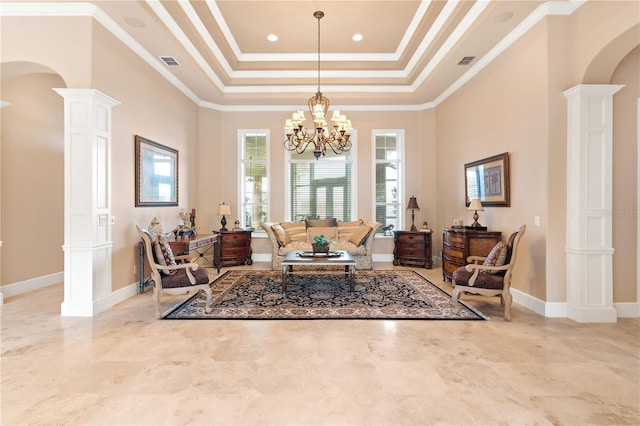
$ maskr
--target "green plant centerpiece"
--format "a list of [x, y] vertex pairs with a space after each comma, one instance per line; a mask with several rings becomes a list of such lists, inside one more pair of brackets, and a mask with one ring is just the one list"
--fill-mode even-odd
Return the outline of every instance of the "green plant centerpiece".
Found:
[[313, 237], [312, 248], [314, 253], [328, 253], [329, 251], [329, 240], [323, 235], [318, 235]]

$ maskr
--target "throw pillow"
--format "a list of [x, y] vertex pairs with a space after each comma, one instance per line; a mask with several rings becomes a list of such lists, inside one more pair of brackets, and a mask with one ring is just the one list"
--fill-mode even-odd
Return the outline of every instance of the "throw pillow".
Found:
[[284, 228], [279, 224], [275, 224], [271, 226], [271, 228], [275, 235], [277, 241], [281, 247], [287, 245], [288, 241], [289, 242], [287, 234]]
[[285, 229], [288, 239], [288, 243], [294, 241], [307, 241], [307, 234], [306, 229], [305, 222], [301, 221], [302, 222], [282, 222], [280, 225]]
[[342, 241], [348, 241], [352, 234], [363, 224], [363, 220], [355, 220], [357, 221], [343, 222], [338, 222], [338, 239]]
[[[164, 237], [158, 236], [154, 244], [154, 252], [156, 260], [160, 265], [167, 266], [173, 266], [177, 265], [172, 250], [170, 246]], [[166, 275], [171, 275], [175, 274], [178, 270], [165, 270], [163, 269], [160, 271]]]
[[337, 239], [337, 227], [311, 227], [307, 229], [307, 240], [309, 243], [313, 243], [313, 237], [321, 235], [324, 235], [327, 240], [331, 241]]
[[352, 243], [357, 246], [360, 246], [366, 239], [369, 235], [372, 230], [373, 229], [369, 226], [362, 224], [355, 230], [351, 236], [348, 241]]
[[336, 218], [326, 218], [328, 219], [323, 219], [305, 220], [305, 223], [307, 228], [312, 227], [337, 227], [338, 223]]
[[[503, 241], [499, 241], [493, 248], [483, 263], [484, 266], [503, 266], [505, 261], [508, 249], [507, 244]], [[487, 273], [494, 274], [499, 271], [484, 271]]]

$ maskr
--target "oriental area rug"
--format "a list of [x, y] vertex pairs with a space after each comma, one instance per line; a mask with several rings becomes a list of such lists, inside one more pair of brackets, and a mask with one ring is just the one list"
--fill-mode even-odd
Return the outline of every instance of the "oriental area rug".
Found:
[[482, 320], [486, 319], [480, 312], [462, 302], [453, 304], [450, 295], [414, 271], [357, 271], [354, 291], [350, 292], [343, 274], [296, 274], [289, 283], [286, 294], [282, 292], [281, 273], [277, 271], [233, 270], [225, 273], [211, 284], [213, 294], [210, 313], [205, 312], [206, 295], [200, 291], [169, 311], [162, 319], [255, 319], [268, 320], [297, 319], [301, 320], [320, 319], [395, 319], [434, 320]]

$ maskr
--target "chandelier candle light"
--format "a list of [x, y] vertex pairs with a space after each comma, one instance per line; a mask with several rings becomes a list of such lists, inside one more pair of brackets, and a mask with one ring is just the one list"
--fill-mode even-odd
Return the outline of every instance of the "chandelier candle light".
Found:
[[309, 109], [314, 125], [314, 130], [307, 130], [302, 124], [306, 119], [303, 110], [294, 112], [291, 119], [287, 119], [284, 128], [286, 138], [284, 142], [285, 149], [302, 154], [311, 143], [314, 147], [314, 155], [316, 159], [325, 155], [328, 145], [334, 153], [340, 154], [351, 149], [350, 132], [352, 130], [351, 121], [347, 119], [345, 115], [336, 110], [332, 117], [333, 125], [332, 129], [328, 128], [326, 119], [330, 103], [328, 98], [324, 97], [320, 89], [320, 19], [325, 16], [323, 11], [316, 11], [313, 16], [318, 19], [318, 87], [317, 92], [308, 102]]
[[218, 205], [218, 209], [217, 214], [222, 216], [221, 223], [222, 227], [219, 231], [227, 231], [226, 225], [227, 221], [225, 216], [227, 215], [231, 215], [230, 206], [228, 205], [223, 202], [223, 203]]

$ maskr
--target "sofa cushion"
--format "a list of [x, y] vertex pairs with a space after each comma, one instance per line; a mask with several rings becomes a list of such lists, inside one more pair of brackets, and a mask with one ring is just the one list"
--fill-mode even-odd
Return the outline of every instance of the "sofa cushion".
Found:
[[307, 235], [305, 222], [281, 222], [280, 224], [286, 232], [287, 236], [289, 242], [296, 241], [307, 241]]
[[285, 230], [282, 226], [281, 224], [275, 224], [271, 226], [272, 231], [273, 231], [279, 246], [282, 246], [286, 245], [289, 241], [287, 234]]
[[307, 228], [312, 227], [337, 227], [338, 223], [336, 218], [326, 218], [328, 219], [323, 219], [305, 220], [305, 224]]
[[356, 246], [360, 246], [366, 239], [369, 235], [372, 230], [373, 229], [369, 226], [362, 224], [356, 229], [348, 240], [348, 241], [352, 243]]
[[338, 222], [338, 239], [342, 241], [348, 241], [351, 236], [364, 222], [361, 220], [355, 220], [357, 221], [342, 222]]
[[[177, 265], [172, 250], [170, 246], [164, 237], [159, 236], [155, 239], [154, 246], [154, 256], [157, 263], [164, 266], [173, 266]], [[172, 275], [176, 273], [176, 270], [170, 270], [160, 269], [161, 272], [166, 275]]]
[[[484, 266], [502, 266], [505, 264], [508, 248], [504, 241], [498, 241], [489, 254], [483, 263]], [[494, 274], [500, 271], [482, 271], [490, 274]]]
[[324, 235], [326, 239], [330, 241], [337, 239], [337, 226], [335, 227], [313, 227], [307, 228], [307, 240], [309, 243], [313, 243], [313, 237], [321, 235]]

